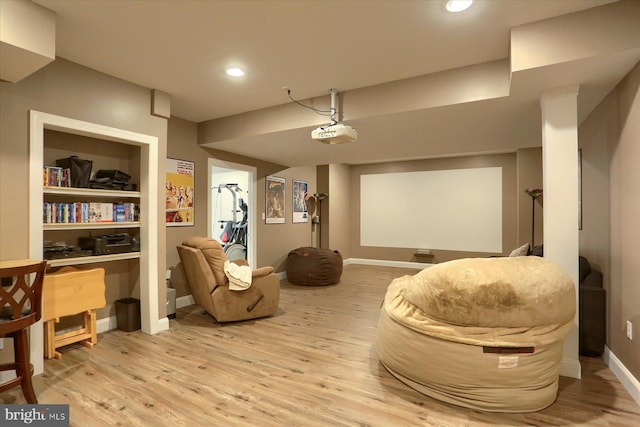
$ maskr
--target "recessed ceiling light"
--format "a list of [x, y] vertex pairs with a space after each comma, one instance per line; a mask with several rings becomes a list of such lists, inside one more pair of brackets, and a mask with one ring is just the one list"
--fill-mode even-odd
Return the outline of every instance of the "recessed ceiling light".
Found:
[[238, 68], [230, 68], [226, 70], [226, 72], [229, 76], [236, 77], [241, 77], [245, 74], [243, 70]]
[[470, 7], [473, 2], [473, 0], [448, 0], [446, 4], [446, 9], [450, 12], [460, 12], [465, 10]]

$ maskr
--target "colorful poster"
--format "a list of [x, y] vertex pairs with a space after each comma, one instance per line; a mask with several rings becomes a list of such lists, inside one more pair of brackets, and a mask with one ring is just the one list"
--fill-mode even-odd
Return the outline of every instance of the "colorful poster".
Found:
[[166, 219], [165, 221], [167, 226], [194, 226], [194, 162], [167, 158], [166, 169], [166, 182], [165, 186], [166, 198]]
[[293, 201], [293, 223], [308, 223], [308, 211], [307, 206], [308, 196], [307, 192], [308, 188], [308, 183], [303, 181], [295, 180], [292, 181], [293, 189], [292, 193]]
[[266, 176], [265, 203], [265, 209], [266, 213], [265, 218], [266, 224], [270, 224], [285, 223], [285, 179], [283, 178], [272, 176]]

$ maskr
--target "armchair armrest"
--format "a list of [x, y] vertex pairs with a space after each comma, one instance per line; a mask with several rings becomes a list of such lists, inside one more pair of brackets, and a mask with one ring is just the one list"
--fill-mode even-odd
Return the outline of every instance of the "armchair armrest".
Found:
[[252, 278], [255, 278], [267, 276], [273, 272], [274, 268], [271, 266], [266, 266], [253, 270], [252, 273]]
[[[266, 266], [256, 269], [252, 270], [252, 278], [264, 277], [270, 274], [275, 270], [272, 266]], [[235, 259], [230, 261], [241, 266], [249, 266], [248, 262], [244, 259]]]

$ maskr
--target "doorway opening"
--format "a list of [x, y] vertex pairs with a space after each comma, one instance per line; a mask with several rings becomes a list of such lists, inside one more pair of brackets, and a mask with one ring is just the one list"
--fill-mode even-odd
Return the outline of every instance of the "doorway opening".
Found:
[[210, 200], [208, 211], [208, 235], [219, 242], [223, 247], [228, 259], [246, 259], [250, 265], [255, 265], [255, 248], [257, 199], [256, 194], [256, 171], [254, 167], [222, 161], [214, 159], [209, 159], [209, 178]]

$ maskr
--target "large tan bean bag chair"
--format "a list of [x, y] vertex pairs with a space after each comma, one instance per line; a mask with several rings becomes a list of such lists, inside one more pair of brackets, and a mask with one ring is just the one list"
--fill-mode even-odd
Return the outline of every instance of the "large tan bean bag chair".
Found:
[[548, 260], [532, 256], [504, 258], [464, 259], [434, 265], [413, 276], [405, 276], [394, 280], [388, 288], [379, 319], [378, 352], [380, 360], [391, 374], [419, 392], [446, 402], [474, 409], [497, 412], [529, 412], [543, 409], [554, 402], [557, 395], [559, 366], [562, 358], [563, 340], [573, 324], [576, 305], [575, 286], [566, 272]]

